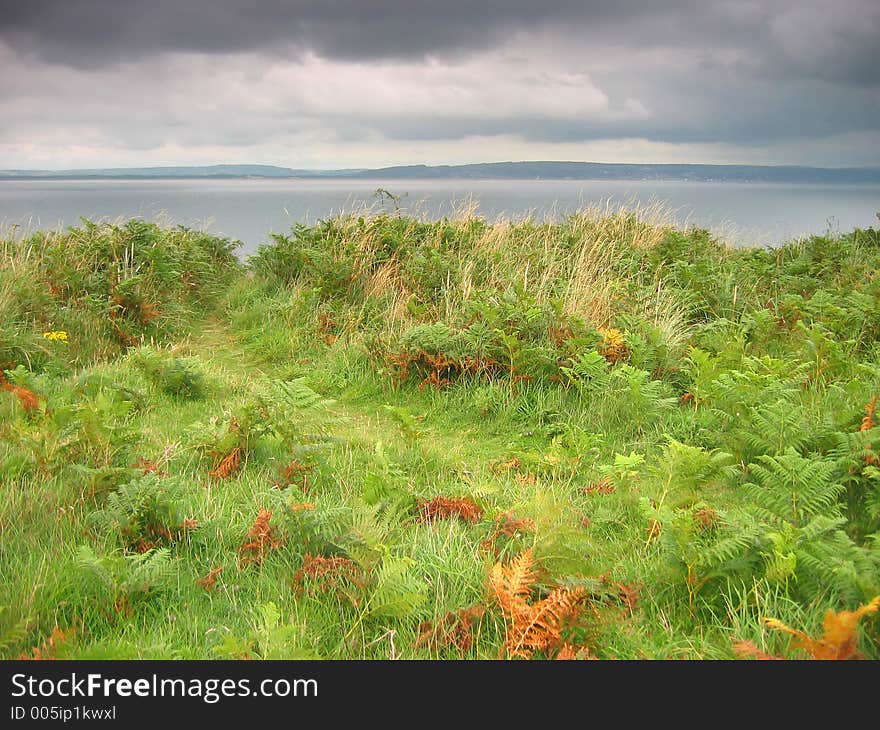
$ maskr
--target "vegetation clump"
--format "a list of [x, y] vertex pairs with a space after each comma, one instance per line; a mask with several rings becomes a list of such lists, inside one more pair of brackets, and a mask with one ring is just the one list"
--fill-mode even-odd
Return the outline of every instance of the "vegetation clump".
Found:
[[9, 658], [334, 658], [601, 659], [880, 658], [880, 418], [880, 230], [813, 236], [775, 247], [729, 247], [705, 230], [679, 227], [660, 210], [598, 207], [553, 220], [486, 221], [473, 213], [431, 221], [361, 210], [277, 234], [244, 262], [226, 238], [139, 221], [81, 226], [0, 241], [0, 552], [0, 655]]

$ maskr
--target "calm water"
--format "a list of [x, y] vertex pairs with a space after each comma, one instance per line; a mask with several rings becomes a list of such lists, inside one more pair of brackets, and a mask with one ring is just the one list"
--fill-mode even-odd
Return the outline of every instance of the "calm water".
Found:
[[96, 221], [135, 217], [204, 229], [242, 242], [241, 255], [249, 254], [273, 232], [286, 233], [294, 222], [313, 223], [332, 214], [367, 204], [393, 211], [393, 203], [374, 194], [381, 187], [399, 198], [402, 210], [427, 218], [452, 216], [470, 201], [477, 204], [477, 213], [490, 220], [500, 216], [551, 218], [590, 204], [663, 205], [679, 224], [706, 227], [735, 244], [773, 244], [807, 235], [877, 225], [880, 208], [880, 185], [798, 185], [643, 181], [345, 180], [105, 180], [97, 181], [0, 181], [0, 232], [16, 224], [27, 230], [77, 225], [81, 216]]

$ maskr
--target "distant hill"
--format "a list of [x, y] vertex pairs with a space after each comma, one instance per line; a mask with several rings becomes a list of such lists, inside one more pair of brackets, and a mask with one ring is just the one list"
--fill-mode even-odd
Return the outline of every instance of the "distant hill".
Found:
[[615, 164], [580, 162], [548, 162], [513, 162], [487, 163], [453, 166], [428, 166], [422, 165], [389, 167], [355, 173], [351, 177], [388, 178], [538, 179], [615, 180], [656, 180], [750, 182], [880, 183], [880, 168], [824, 168], [789, 166], [704, 165], [686, 164]]
[[132, 168], [105, 168], [55, 171], [45, 170], [0, 170], [0, 179], [139, 179], [192, 178], [339, 178], [362, 179], [426, 179], [635, 180], [804, 183], [880, 183], [880, 167], [827, 168], [795, 166], [710, 165], [690, 164], [619, 164], [554, 161], [523, 161], [434, 166], [420, 165], [396, 166], [372, 169], [306, 170], [267, 165], [245, 165], [175, 166]]
[[218, 164], [207, 166], [173, 166], [130, 168], [105, 168], [62, 170], [58, 171], [46, 170], [0, 170], [0, 179], [28, 179], [33, 178], [52, 179], [163, 178], [277, 178], [330, 177], [361, 172], [356, 170], [323, 171], [294, 169], [270, 165], [232, 164]]

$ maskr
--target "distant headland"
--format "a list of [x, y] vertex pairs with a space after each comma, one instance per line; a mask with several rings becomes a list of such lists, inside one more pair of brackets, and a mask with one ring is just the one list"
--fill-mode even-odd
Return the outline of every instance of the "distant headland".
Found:
[[880, 183], [880, 167], [854, 167], [836, 168], [797, 166], [684, 164], [628, 164], [558, 161], [520, 161], [449, 165], [406, 165], [367, 169], [356, 168], [329, 170], [310, 170], [258, 164], [220, 164], [205, 166], [172, 166], [54, 170], [0, 169], [0, 180], [117, 179], [226, 179], [249, 178], [273, 179], [484, 179], [533, 180], [667, 180], [673, 181], [854, 184]]

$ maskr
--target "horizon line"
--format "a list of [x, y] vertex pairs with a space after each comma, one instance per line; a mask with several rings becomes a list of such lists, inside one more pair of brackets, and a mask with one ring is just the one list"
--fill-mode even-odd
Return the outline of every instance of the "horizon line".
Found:
[[857, 165], [833, 166], [810, 164], [776, 163], [743, 163], [691, 162], [599, 162], [588, 160], [562, 160], [529, 159], [525, 160], [501, 160], [461, 163], [395, 163], [372, 167], [294, 167], [284, 164], [261, 162], [226, 162], [132, 165], [51, 168], [1, 167], [0, 173], [21, 172], [69, 173], [102, 170], [153, 170], [171, 168], [251, 167], [262, 167], [311, 173], [360, 172], [384, 170], [394, 168], [451, 168], [493, 165], [544, 164], [563, 164], [638, 167], [726, 167], [731, 168], [742, 167], [779, 169], [784, 168], [827, 170], [880, 170], [880, 165]]

